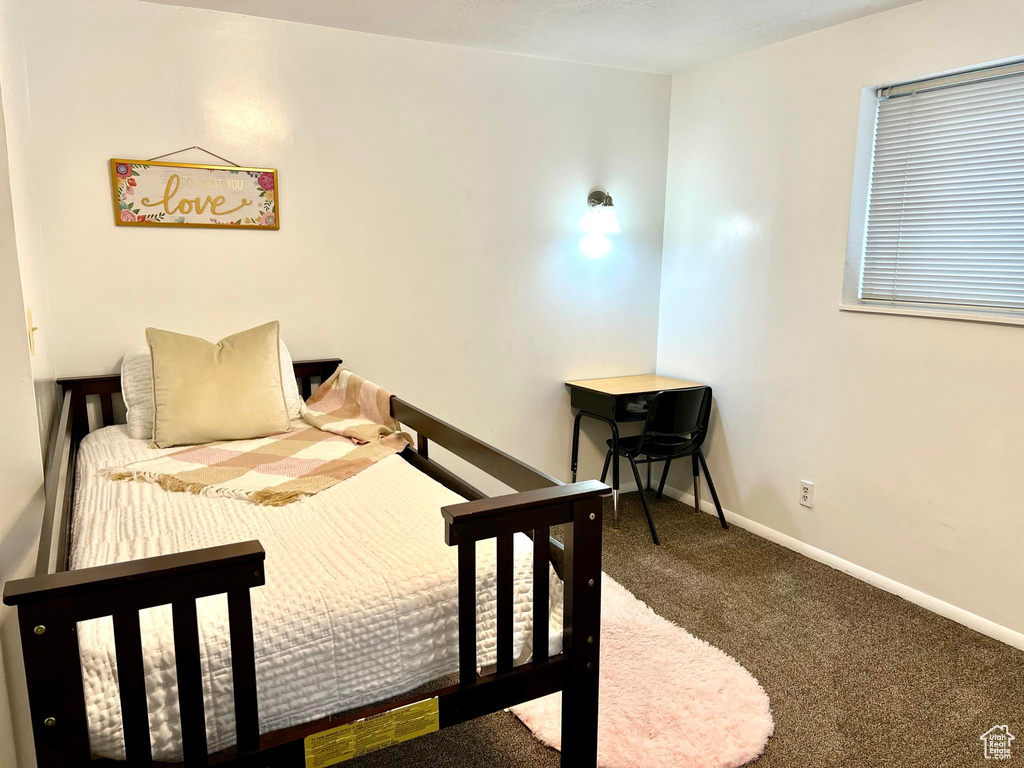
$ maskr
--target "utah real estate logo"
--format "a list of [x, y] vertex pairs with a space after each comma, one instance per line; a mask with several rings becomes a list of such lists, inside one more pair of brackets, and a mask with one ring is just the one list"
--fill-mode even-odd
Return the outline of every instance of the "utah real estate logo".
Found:
[[984, 759], [1001, 760], [1008, 760], [1011, 756], [1011, 743], [1015, 738], [1010, 732], [1007, 725], [998, 725], [993, 727], [979, 737], [984, 743]]

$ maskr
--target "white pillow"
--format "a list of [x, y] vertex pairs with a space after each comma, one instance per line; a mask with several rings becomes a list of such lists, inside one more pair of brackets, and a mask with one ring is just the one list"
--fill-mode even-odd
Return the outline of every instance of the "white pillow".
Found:
[[[121, 367], [121, 380], [122, 394], [127, 410], [126, 415], [127, 425], [132, 438], [149, 440], [153, 439], [154, 417], [154, 404], [152, 374], [152, 364], [148, 346], [142, 346], [130, 349], [123, 357]], [[283, 340], [281, 340], [279, 346], [283, 388], [289, 419], [299, 419], [302, 401], [298, 389], [291, 357]]]
[[283, 387], [288, 416], [292, 420], [301, 418], [301, 409], [303, 401], [300, 395], [294, 370], [293, 361], [283, 340], [280, 340], [279, 347]]
[[152, 440], [154, 425], [154, 399], [152, 381], [152, 365], [148, 346], [141, 346], [130, 349], [123, 357], [121, 367], [121, 384], [122, 394], [126, 407], [126, 420], [130, 435], [134, 438]]

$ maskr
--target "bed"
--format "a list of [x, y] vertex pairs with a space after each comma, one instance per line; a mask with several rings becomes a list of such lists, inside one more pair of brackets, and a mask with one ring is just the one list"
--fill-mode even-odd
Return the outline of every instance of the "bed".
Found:
[[[120, 389], [118, 376], [62, 379], [47, 471], [47, 502], [36, 577], [6, 583], [3, 599], [18, 610], [39, 766], [102, 762], [321, 766], [550, 693], [563, 690], [563, 765], [595, 765], [596, 745], [601, 499], [608, 489], [597, 482], [564, 485], [401, 400], [392, 398], [392, 413], [417, 435], [417, 447], [387, 458], [342, 483], [284, 507], [261, 507], [245, 501], [167, 492], [155, 484], [111, 481], [99, 471], [156, 454], [113, 421], [113, 395]], [[434, 440], [520, 492], [491, 500], [428, 457]], [[325, 360], [294, 364], [304, 395], [341, 361]], [[402, 696], [455, 672], [459, 682], [430, 692]], [[390, 734], [338, 747], [359, 728], [372, 736], [385, 726]], [[550, 526], [567, 523], [566, 549], [550, 538]], [[91, 425], [89, 403], [98, 398], [98, 417]], [[415, 728], [400, 719], [415, 711]]]

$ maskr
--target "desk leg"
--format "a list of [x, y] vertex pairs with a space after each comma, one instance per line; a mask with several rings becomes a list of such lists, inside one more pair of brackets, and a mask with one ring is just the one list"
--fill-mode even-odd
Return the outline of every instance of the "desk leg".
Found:
[[618, 505], [619, 483], [619, 435], [617, 424], [612, 420], [608, 420], [612, 435], [612, 444], [613, 458], [612, 471], [613, 481], [612, 485], [613, 489], [613, 528], [618, 528]]
[[579, 448], [580, 426], [581, 419], [585, 411], [578, 411], [575, 417], [574, 422], [572, 441], [571, 460], [571, 474], [572, 482], [575, 483], [577, 478], [578, 454]]
[[588, 416], [603, 421], [609, 425], [612, 436], [612, 477], [613, 499], [613, 527], [618, 528], [619, 461], [619, 434], [616, 422], [602, 415], [593, 414], [580, 409], [576, 414], [574, 420], [571, 456], [571, 470], [572, 482], [576, 482], [578, 459], [580, 428], [580, 423], [583, 416]]

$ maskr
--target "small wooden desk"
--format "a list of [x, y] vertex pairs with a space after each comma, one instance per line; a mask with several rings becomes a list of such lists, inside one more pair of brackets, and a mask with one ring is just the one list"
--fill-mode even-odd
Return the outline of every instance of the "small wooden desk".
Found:
[[583, 416], [593, 417], [610, 425], [612, 437], [612, 451], [613, 523], [617, 526], [617, 507], [619, 483], [618, 458], [618, 446], [619, 438], [617, 422], [641, 421], [645, 419], [649, 403], [655, 394], [660, 391], [698, 388], [706, 386], [697, 382], [652, 374], [570, 381], [564, 383], [571, 396], [571, 406], [578, 409], [574, 420], [571, 461], [572, 482], [576, 481], [578, 458], [580, 422]]

